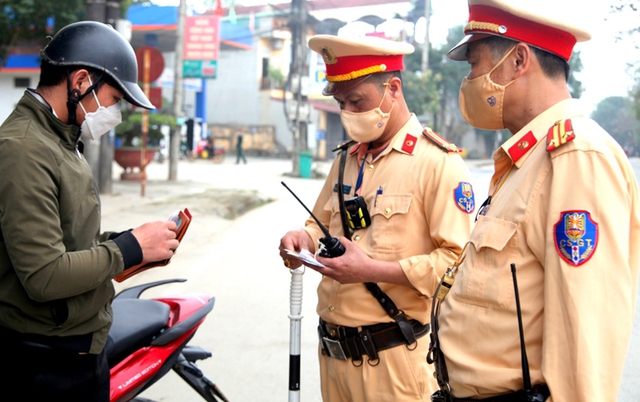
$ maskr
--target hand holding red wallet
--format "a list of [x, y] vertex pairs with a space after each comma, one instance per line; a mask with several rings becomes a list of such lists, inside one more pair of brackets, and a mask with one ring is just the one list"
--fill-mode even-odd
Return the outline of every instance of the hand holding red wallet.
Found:
[[[176, 238], [180, 243], [191, 221], [192, 216], [188, 209], [186, 208], [173, 214], [168, 219], [176, 223]], [[163, 260], [145, 263], [142, 263], [124, 270], [121, 274], [114, 278], [117, 282], [121, 282], [139, 273], [151, 268], [162, 266], [166, 266], [170, 261], [170, 259]]]

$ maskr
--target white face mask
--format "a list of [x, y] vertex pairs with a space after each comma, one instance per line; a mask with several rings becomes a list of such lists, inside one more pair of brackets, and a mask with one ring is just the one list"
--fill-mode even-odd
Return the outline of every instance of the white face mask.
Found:
[[386, 95], [387, 86], [385, 83], [385, 89], [382, 98], [378, 107], [366, 112], [358, 113], [342, 110], [340, 112], [341, 121], [348, 135], [352, 140], [363, 143], [366, 143], [374, 141], [381, 137], [385, 129], [395, 102], [392, 105], [391, 109], [386, 113], [379, 109]]
[[[85, 119], [81, 125], [82, 137], [87, 139], [89, 138], [96, 140], [122, 122], [122, 117], [119, 105], [116, 103], [108, 107], [101, 106], [94, 90], [92, 90], [93, 95], [99, 108], [96, 111], [87, 113], [81, 101], [79, 104], [85, 114]], [[91, 79], [89, 78], [90, 85], [92, 85]]]

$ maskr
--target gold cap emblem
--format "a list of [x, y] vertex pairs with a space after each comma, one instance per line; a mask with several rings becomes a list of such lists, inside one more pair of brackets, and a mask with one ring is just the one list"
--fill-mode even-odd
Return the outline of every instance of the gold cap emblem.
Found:
[[321, 49], [321, 54], [325, 64], [330, 65], [335, 64], [337, 63], [337, 59], [335, 55], [332, 50], [327, 47], [325, 47]]

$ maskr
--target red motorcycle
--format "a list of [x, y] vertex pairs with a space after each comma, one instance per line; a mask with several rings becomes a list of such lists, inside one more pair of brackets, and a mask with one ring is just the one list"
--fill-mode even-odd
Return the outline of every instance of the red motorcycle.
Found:
[[136, 286], [122, 291], [116, 296], [112, 304], [114, 315], [106, 347], [106, 351], [110, 368], [110, 401], [149, 401], [143, 398], [133, 399], [139, 394], [164, 376], [169, 370], [173, 370], [208, 402], [228, 401], [216, 385], [202, 373], [194, 362], [211, 357], [211, 352], [200, 347], [188, 345], [188, 343], [213, 307], [215, 298], [204, 295], [193, 295], [175, 296], [152, 299], [140, 299], [140, 295], [147, 289], [169, 283], [187, 281], [184, 279], [169, 279]]

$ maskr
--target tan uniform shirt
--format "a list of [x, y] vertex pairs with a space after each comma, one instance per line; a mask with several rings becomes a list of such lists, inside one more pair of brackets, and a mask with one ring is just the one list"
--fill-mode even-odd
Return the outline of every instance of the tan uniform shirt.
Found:
[[[565, 100], [545, 111], [502, 145], [494, 154], [495, 170], [490, 191], [495, 193], [485, 216], [480, 216], [471, 236], [465, 259], [441, 310], [439, 336], [449, 372], [451, 389], [458, 398], [475, 395], [490, 396], [522, 388], [521, 353], [513, 283], [510, 264], [516, 264], [526, 346], [533, 384], [547, 383], [553, 401], [615, 401], [618, 390], [632, 326], [638, 278], [640, 222], [637, 181], [625, 154], [617, 143], [597, 124], [583, 115], [575, 100]], [[547, 133], [554, 123], [571, 118], [575, 139], [547, 152]]]
[[[400, 130], [385, 149], [371, 163], [371, 155], [367, 156], [363, 171], [363, 182], [358, 194], [364, 197], [372, 220], [370, 227], [355, 231], [351, 239], [373, 259], [387, 261], [399, 261], [403, 270], [414, 289], [392, 284], [379, 283], [380, 287], [408, 317], [427, 324], [431, 297], [440, 277], [461, 250], [470, 232], [473, 209], [468, 197], [461, 204], [471, 210], [463, 212], [454, 195], [460, 193], [461, 183], [469, 183], [468, 169], [459, 154], [445, 152], [422, 134], [423, 128], [414, 115]], [[318, 288], [318, 314], [326, 321], [350, 327], [393, 321], [361, 283], [343, 285], [324, 276]], [[340, 157], [337, 157], [315, 205], [313, 212], [335, 237], [343, 234], [338, 206], [337, 181]], [[344, 186], [350, 186], [350, 193], [345, 195], [345, 199], [353, 197], [359, 169], [355, 144], [347, 158], [344, 176]], [[306, 223], [306, 229], [316, 243], [323, 235], [311, 217]]]

